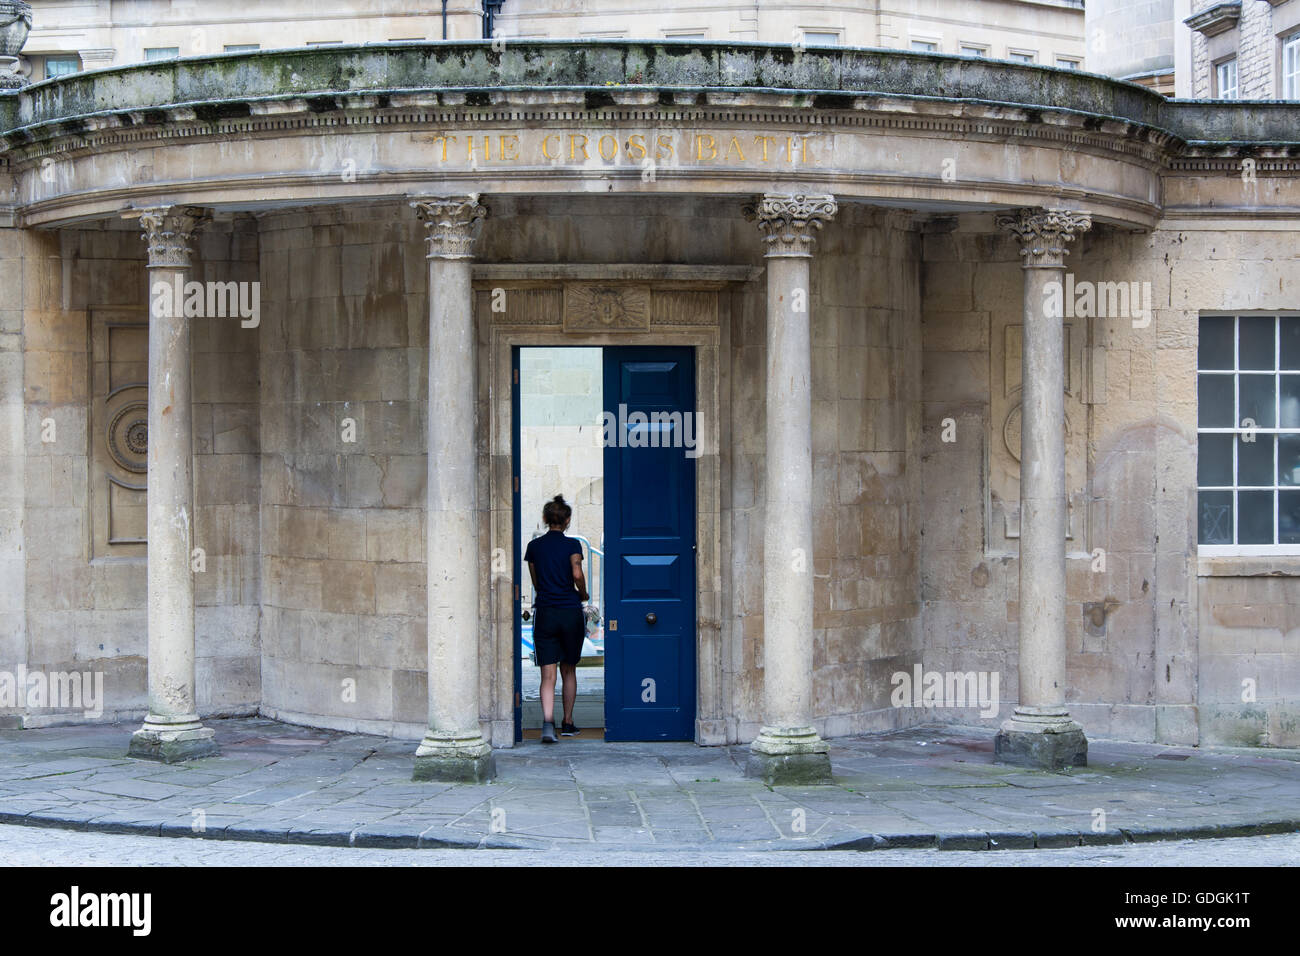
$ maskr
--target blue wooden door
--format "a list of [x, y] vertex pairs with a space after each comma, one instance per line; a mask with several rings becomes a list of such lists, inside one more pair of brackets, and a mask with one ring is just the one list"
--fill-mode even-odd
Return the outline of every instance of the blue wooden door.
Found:
[[689, 347], [608, 347], [603, 352], [603, 404], [607, 424], [604, 455], [606, 574], [605, 650], [606, 740], [694, 740], [696, 687], [695, 672], [695, 460], [699, 452], [699, 429], [694, 426], [694, 354]]

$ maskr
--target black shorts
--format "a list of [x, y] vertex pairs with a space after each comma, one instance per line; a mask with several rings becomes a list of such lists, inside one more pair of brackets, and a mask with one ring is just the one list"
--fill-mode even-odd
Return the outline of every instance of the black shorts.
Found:
[[582, 607], [543, 607], [535, 609], [533, 637], [537, 666], [559, 663], [577, 664], [580, 659], [585, 633], [584, 615]]

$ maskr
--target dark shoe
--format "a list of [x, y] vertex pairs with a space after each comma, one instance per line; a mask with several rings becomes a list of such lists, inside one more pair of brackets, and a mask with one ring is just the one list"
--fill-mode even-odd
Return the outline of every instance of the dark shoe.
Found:
[[571, 722], [563, 722], [561, 729], [561, 736], [576, 736], [580, 734], [580, 730]]
[[555, 731], [554, 723], [550, 721], [544, 722], [541, 734], [541, 739], [543, 743], [553, 743], [557, 742], [557, 737]]

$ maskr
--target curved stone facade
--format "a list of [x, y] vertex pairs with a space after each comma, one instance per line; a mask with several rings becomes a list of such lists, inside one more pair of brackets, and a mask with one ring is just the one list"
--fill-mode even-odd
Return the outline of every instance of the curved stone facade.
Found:
[[[169, 526], [142, 517], [140, 476], [98, 439], [155, 373], [192, 376], [193, 492], [167, 485], [193, 521], [194, 567], [193, 707], [200, 715], [258, 710], [308, 723], [419, 738], [423, 773], [490, 773], [482, 744], [513, 745], [513, 606], [511, 501], [510, 348], [522, 345], [683, 344], [696, 349], [696, 406], [713, 430], [697, 468], [697, 742], [751, 741], [764, 758], [816, 758], [820, 739], [941, 718], [957, 720], [1077, 721], [1088, 734], [1170, 742], [1292, 743], [1299, 683], [1291, 619], [1296, 555], [1197, 556], [1197, 331], [1200, 314], [1298, 313], [1299, 106], [1183, 104], [1098, 76], [929, 55], [750, 44], [516, 42], [501, 51], [479, 42], [252, 53], [99, 71], [0, 95], [3, 196], [5, 413], [26, 435], [4, 446], [11, 575], [0, 666], [103, 666], [113, 714], [147, 718], [150, 745], [171, 746], [187, 698], [161, 713], [158, 652], [185, 638], [183, 611], [145, 627], [145, 555]], [[808, 578], [791, 578], [764, 557], [772, 456], [811, 469]], [[997, 718], [952, 706], [899, 706], [894, 678], [913, 669], [1001, 675]], [[260, 285], [257, 315], [192, 315], [190, 365], [142, 345], [150, 331], [184, 332], [168, 305], [187, 286]], [[1058, 314], [1060, 338], [1042, 338], [1034, 296], [1058, 277], [1102, 287], [1134, 283], [1146, 306], [1135, 315]], [[640, 330], [582, 328], [565, 308], [573, 289], [596, 282], [647, 303]], [[1021, 605], [1026, 543], [1063, 566], [1060, 586]], [[429, 516], [473, 542], [473, 560], [430, 564]], [[190, 258], [158, 253], [163, 223], [205, 218]], [[796, 351], [772, 335], [808, 322], [808, 376], [800, 378]], [[440, 228], [428, 210], [451, 203], [483, 211]], [[1019, 501], [1026, 487], [1064, 515], [1064, 529]], [[786, 411], [806, 402], [810, 427], [792, 440]], [[786, 282], [806, 293], [807, 316], [788, 310]], [[1058, 470], [1059, 482], [1033, 485], [1021, 468]], [[770, 678], [771, 660], [798, 662], [788, 683]], [[46, 419], [72, 438], [42, 441]], [[1245, 679], [1256, 680], [1256, 700], [1238, 700]], [[34, 724], [68, 716], [22, 712]]]

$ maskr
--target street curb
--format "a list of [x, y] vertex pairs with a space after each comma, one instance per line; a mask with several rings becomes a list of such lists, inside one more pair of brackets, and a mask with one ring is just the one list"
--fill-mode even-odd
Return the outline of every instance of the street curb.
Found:
[[[0, 824], [89, 832], [226, 841], [390, 849], [488, 849], [543, 850], [571, 846], [616, 850], [668, 850], [701, 849], [699, 844], [589, 844], [575, 840], [559, 843], [541, 838], [511, 837], [501, 834], [455, 834], [441, 828], [435, 831], [406, 830], [377, 823], [346, 829], [297, 829], [288, 823], [283, 826], [223, 827], [197, 832], [184, 822], [135, 819], [80, 818], [57, 812], [32, 811], [26, 814], [0, 811]], [[922, 832], [886, 835], [865, 833], [837, 840], [793, 841], [714, 842], [709, 848], [784, 851], [868, 851], [888, 849], [932, 849], [973, 852], [1018, 849], [1038, 849], [1242, 837], [1300, 832], [1300, 817], [1289, 819], [1159, 827], [1131, 826], [1100, 832], [1073, 831], [1064, 828], [1021, 831]]]

